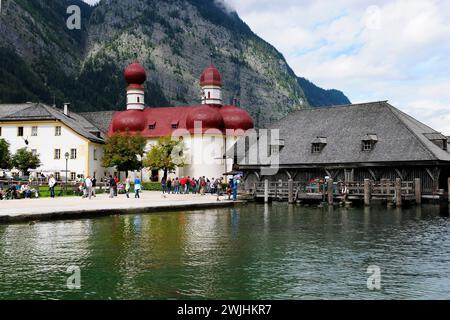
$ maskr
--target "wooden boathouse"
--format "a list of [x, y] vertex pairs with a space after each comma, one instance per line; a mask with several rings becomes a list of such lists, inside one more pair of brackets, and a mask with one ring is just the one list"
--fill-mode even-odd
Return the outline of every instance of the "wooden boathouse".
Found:
[[[300, 110], [290, 114], [267, 129], [279, 130], [279, 143], [269, 145], [267, 149], [271, 153], [277, 153], [279, 157], [276, 174], [264, 175], [262, 169], [270, 166], [249, 160], [250, 141], [248, 136], [244, 137], [246, 141], [245, 153], [238, 154], [235, 147], [235, 160], [243, 176], [243, 187], [245, 191], [257, 198], [287, 200], [291, 202], [312, 199], [332, 202], [341, 199], [350, 200], [363, 200], [366, 204], [375, 199], [383, 199], [401, 205], [402, 201], [415, 201], [419, 203], [424, 199], [450, 199], [450, 153], [448, 147], [448, 137], [422, 123], [391, 105], [386, 101], [356, 104], [326, 108]], [[256, 142], [261, 144], [261, 138]]]

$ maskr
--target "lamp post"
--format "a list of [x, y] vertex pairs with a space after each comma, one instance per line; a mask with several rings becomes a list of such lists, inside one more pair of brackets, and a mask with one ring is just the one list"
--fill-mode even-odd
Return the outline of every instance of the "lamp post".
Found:
[[67, 194], [67, 190], [68, 176], [68, 162], [70, 154], [67, 151], [65, 154], [66, 165], [65, 176], [65, 194]]

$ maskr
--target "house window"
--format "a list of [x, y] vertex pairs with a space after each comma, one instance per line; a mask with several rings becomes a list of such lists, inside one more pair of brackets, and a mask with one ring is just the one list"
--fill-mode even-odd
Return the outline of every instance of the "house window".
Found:
[[76, 173], [75, 172], [71, 172], [70, 177], [71, 180], [74, 181], [76, 180]]
[[371, 141], [363, 141], [362, 150], [366, 152], [371, 151], [373, 146], [373, 142]]
[[2, 127], [0, 127], [0, 137], [2, 134]]
[[93, 158], [94, 160], [98, 160], [97, 157], [97, 149], [94, 149], [93, 152]]
[[57, 160], [61, 159], [61, 149], [54, 149], [54, 159]]
[[77, 159], [77, 149], [71, 149], [70, 152], [70, 159]]
[[17, 134], [17, 136], [23, 136], [24, 134], [24, 128], [22, 127], [18, 127]]
[[37, 136], [38, 128], [37, 126], [33, 126], [32, 125], [31, 136]]
[[320, 153], [322, 149], [322, 145], [318, 143], [313, 143], [312, 146], [312, 153]]
[[209, 100], [211, 96], [211, 92], [208, 91], [208, 98]]
[[149, 124], [149, 129], [152, 130], [156, 128], [156, 122], [153, 122]]
[[32, 149], [31, 151], [33, 155], [37, 155], [37, 149]]
[[141, 98], [137, 97], [137, 102], [140, 103], [140, 99]]
[[61, 126], [56, 126], [55, 129], [55, 136], [61, 136]]
[[61, 178], [60, 172], [55, 172], [55, 178], [58, 182], [59, 180], [60, 182]]
[[172, 121], [171, 125], [172, 129], [177, 129], [179, 124], [179, 121], [173, 120], [175, 121]]
[[[443, 149], [444, 151], [448, 151], [448, 141], [449, 140], [445, 139], [443, 141]], [[1, 129], [0, 131], [0, 136], [1, 134]]]

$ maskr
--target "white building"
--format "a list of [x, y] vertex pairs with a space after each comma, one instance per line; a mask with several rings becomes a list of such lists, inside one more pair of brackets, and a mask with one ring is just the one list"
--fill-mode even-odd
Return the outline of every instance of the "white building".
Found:
[[36, 175], [41, 173], [46, 176], [53, 174], [58, 178], [64, 180], [66, 176], [66, 154], [68, 155], [67, 164], [67, 180], [74, 180], [79, 176], [96, 176], [98, 180], [105, 175], [106, 171], [101, 165], [101, 159], [103, 152], [104, 136], [99, 129], [79, 114], [69, 112], [69, 105], [65, 105], [65, 111], [39, 103], [27, 103], [25, 104], [0, 104], [0, 139], [6, 140], [10, 145], [10, 151], [13, 155], [18, 149], [25, 148], [34, 153], [38, 154], [42, 165], [32, 172]]

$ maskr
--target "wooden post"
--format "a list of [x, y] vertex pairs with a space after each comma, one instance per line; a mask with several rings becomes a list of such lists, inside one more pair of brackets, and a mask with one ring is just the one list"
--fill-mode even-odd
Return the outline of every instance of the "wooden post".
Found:
[[370, 206], [371, 197], [370, 192], [370, 180], [368, 179], [364, 179], [364, 202], [365, 206]]
[[288, 203], [291, 204], [294, 202], [293, 187], [293, 181], [294, 180], [290, 179], [288, 181]]
[[257, 186], [256, 182], [254, 183], [253, 184], [253, 194], [255, 198], [257, 195]]
[[402, 203], [402, 195], [401, 184], [401, 180], [400, 178], [396, 178], [395, 185], [396, 201], [396, 205], [397, 207], [401, 207]]
[[421, 195], [421, 180], [420, 178], [416, 178], [415, 181], [415, 196], [416, 204], [421, 204], [421, 200], [422, 196]]
[[264, 181], [264, 202], [267, 203], [269, 202], [269, 181], [270, 180], [266, 179]]
[[331, 179], [328, 179], [327, 191], [328, 195], [328, 203], [329, 205], [333, 205], [334, 200], [333, 197], [333, 179], [329, 178]]
[[448, 178], [448, 200], [450, 203], [450, 178]]

